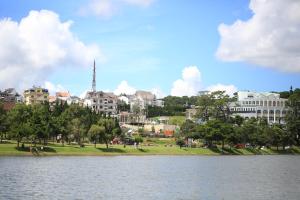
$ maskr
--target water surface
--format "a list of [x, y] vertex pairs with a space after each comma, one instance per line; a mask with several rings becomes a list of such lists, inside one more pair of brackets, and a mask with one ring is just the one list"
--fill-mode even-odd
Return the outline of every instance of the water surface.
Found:
[[268, 200], [281, 200], [285, 199], [294, 200], [300, 200], [300, 156], [283, 155], [283, 156], [186, 156], [127, 156], [103, 157], [0, 157], [0, 199], [109, 199], [118, 200], [122, 199], [137, 200], [166, 200], [173, 199], [196, 200], [200, 199], [215, 200], [221, 199], [228, 200], [236, 199], [251, 200], [255, 199]]

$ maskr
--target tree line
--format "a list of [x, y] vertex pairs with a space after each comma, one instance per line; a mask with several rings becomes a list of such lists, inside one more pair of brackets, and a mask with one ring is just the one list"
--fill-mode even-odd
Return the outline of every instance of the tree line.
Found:
[[36, 143], [45, 144], [50, 140], [59, 142], [63, 145], [66, 143], [77, 142], [81, 147], [85, 141], [92, 142], [96, 145], [96, 143], [105, 143], [107, 148], [110, 141], [115, 137], [121, 135], [121, 130], [117, 119], [107, 116], [102, 113], [96, 113], [87, 107], [82, 107], [76, 104], [68, 105], [65, 103], [61, 103], [57, 102], [52, 108], [47, 104], [28, 105], [22, 104], [16, 104], [14, 108], [7, 112], [3, 109], [3, 105], [0, 101], [0, 133], [1, 141], [4, 139], [16, 139], [18, 148], [23, 141], [30, 141], [34, 146]]
[[252, 146], [260, 147], [265, 146], [277, 146], [277, 150], [280, 145], [284, 150], [286, 146], [295, 145], [300, 145], [300, 89], [297, 89], [282, 93], [288, 98], [288, 104], [289, 110], [284, 120], [285, 124], [268, 124], [267, 119], [263, 118], [256, 119], [256, 118], [245, 119], [239, 116], [232, 116], [228, 107], [229, 102], [234, 100], [228, 96], [224, 92], [219, 91], [206, 95], [200, 96], [197, 103], [198, 107], [196, 118], [201, 120], [195, 121], [187, 120], [181, 127], [181, 135], [178, 136], [178, 144], [183, 145], [183, 138], [201, 139], [205, 142], [207, 146], [212, 147], [216, 144], [221, 144], [223, 149], [225, 144], [229, 145], [230, 148], [235, 145], [248, 143]]

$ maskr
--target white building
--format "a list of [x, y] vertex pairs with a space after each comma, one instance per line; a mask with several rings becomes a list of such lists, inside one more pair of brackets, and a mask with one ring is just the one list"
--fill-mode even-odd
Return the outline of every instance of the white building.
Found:
[[276, 93], [261, 92], [239, 91], [237, 94], [237, 101], [230, 104], [230, 111], [235, 115], [239, 115], [244, 118], [249, 118], [253, 117], [258, 118], [266, 118], [269, 123], [284, 123], [284, 118], [287, 112], [287, 99], [280, 98], [280, 95]]
[[112, 93], [107, 93], [100, 91], [96, 92], [90, 91], [92, 92], [87, 92], [86, 96], [84, 100], [84, 106], [87, 106], [91, 108], [98, 113], [103, 113], [111, 115], [116, 115], [117, 113], [117, 103], [118, 99], [117, 96]]
[[129, 100], [130, 104], [131, 112], [133, 112], [133, 108], [134, 106], [138, 106], [140, 110], [144, 110], [148, 107], [146, 106], [156, 106], [163, 107], [164, 105], [164, 103], [162, 99], [157, 99], [155, 95], [150, 92], [146, 91], [144, 91], [138, 90], [140, 91], [136, 91], [135, 95], [133, 95], [129, 96]]

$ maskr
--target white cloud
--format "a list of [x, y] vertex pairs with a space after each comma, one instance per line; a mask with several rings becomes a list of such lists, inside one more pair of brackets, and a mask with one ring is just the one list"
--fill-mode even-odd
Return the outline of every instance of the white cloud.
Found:
[[93, 15], [105, 18], [109, 18], [116, 14], [125, 6], [133, 6], [143, 8], [145, 8], [151, 5], [154, 1], [155, 0], [90, 0], [88, 4], [80, 8], [79, 13], [79, 14], [84, 15]]
[[158, 88], [152, 88], [151, 91], [151, 93], [155, 95], [157, 99], [158, 98], [164, 98], [166, 96], [162, 90]]
[[34, 84], [41, 84], [50, 72], [60, 67], [76, 67], [89, 66], [95, 57], [98, 61], [103, 61], [104, 58], [97, 45], [86, 45], [81, 41], [71, 32], [70, 27], [72, 23], [71, 21], [61, 22], [58, 15], [54, 12], [46, 10], [42, 10], [40, 11], [30, 11], [29, 15], [21, 19], [21, 21], [17, 22], [10, 19], [4, 19], [0, 20], [0, 87], [15, 87], [18, 89], [23, 89], [31, 86]]
[[129, 85], [127, 81], [123, 81], [116, 87], [118, 88], [114, 90], [114, 94], [118, 95], [126, 93], [124, 94], [126, 94], [130, 95], [135, 93], [136, 91], [137, 90], [133, 87]]
[[155, 0], [120, 0], [122, 1], [132, 5], [134, 5], [142, 7], [147, 7], [151, 5], [154, 1]]
[[236, 86], [232, 85], [216, 84], [217, 85], [212, 85], [206, 88], [206, 90], [211, 91], [209, 92], [220, 91], [225, 91], [225, 95], [226, 94], [230, 96], [233, 96], [233, 93], [237, 92], [237, 90]]
[[109, 18], [115, 14], [118, 10], [118, 7], [114, 6], [114, 3], [110, 0], [91, 0], [88, 4], [88, 5], [81, 8], [79, 12], [81, 15], [85, 15], [92, 14], [98, 16], [104, 17], [105, 18]]
[[182, 78], [175, 81], [171, 90], [171, 95], [174, 96], [190, 96], [197, 95], [198, 92], [201, 88], [201, 74], [199, 70], [196, 66], [191, 66], [189, 67], [185, 67], [182, 72]]
[[79, 98], [84, 99], [86, 95], [87, 92], [89, 92], [89, 90], [86, 90], [82, 92], [79, 96]]
[[48, 81], [45, 81], [43, 85], [43, 87], [49, 90], [50, 95], [54, 95], [56, 92], [63, 91], [67, 91], [62, 85], [58, 84], [54, 84]]
[[244, 61], [258, 65], [272, 68], [288, 72], [300, 72], [300, 41], [299, 37], [300, 33], [300, 1], [296, 0], [251, 0], [249, 8], [253, 11], [253, 15], [249, 20], [245, 21], [237, 20], [234, 24], [230, 25], [221, 24], [219, 27], [219, 31], [221, 38], [220, 45], [215, 55], [220, 59], [226, 61]]

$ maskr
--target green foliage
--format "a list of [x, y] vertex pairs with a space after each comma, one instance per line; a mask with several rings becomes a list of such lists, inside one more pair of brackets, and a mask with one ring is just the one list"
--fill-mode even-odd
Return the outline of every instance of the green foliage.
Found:
[[76, 104], [71, 105], [56, 103], [51, 110], [48, 104], [44, 104], [28, 106], [23, 104], [18, 104], [11, 110], [8, 113], [2, 112], [0, 104], [0, 117], [1, 127], [0, 125], [1, 137], [4, 130], [4, 128], [2, 121], [8, 122], [6, 127], [9, 133], [9, 137], [17, 140], [17, 145], [24, 140], [29, 141], [35, 145], [38, 141], [41, 145], [42, 140], [46, 144], [49, 139], [53, 137], [53, 141], [57, 139], [63, 146], [65, 141], [69, 143], [75, 141], [82, 146], [82, 142], [87, 140], [84, 138], [88, 138], [92, 141], [103, 142], [107, 144], [116, 136], [120, 136], [122, 132], [116, 119], [112, 118], [107, 118], [95, 113], [91, 109], [80, 106]]
[[158, 116], [184, 116], [187, 108], [190, 108], [191, 105], [195, 105], [198, 97], [194, 96], [190, 97], [185, 96], [181, 97], [172, 96], [168, 96], [163, 99], [164, 101], [164, 107], [150, 106], [148, 106], [147, 111], [147, 117], [150, 118]]
[[169, 124], [181, 126], [185, 123], [186, 119], [186, 117], [184, 116], [170, 116], [169, 123]]
[[180, 148], [185, 145], [185, 141], [182, 139], [177, 139], [176, 142], [176, 146], [177, 144]]
[[138, 145], [143, 142], [143, 138], [139, 136], [138, 136], [134, 138], [134, 140], [137, 144]]
[[197, 102], [198, 109], [197, 113], [197, 117], [202, 119], [203, 121], [207, 121], [211, 119], [215, 119], [220, 120], [224, 122], [228, 122], [230, 119], [230, 115], [231, 113], [229, 107], [229, 103], [235, 100], [233, 99], [235, 98], [230, 98], [229, 96], [225, 94], [225, 91], [216, 91], [209, 94], [199, 96]]
[[94, 124], [93, 124], [89, 130], [88, 132], [88, 136], [91, 142], [92, 141], [93, 141], [96, 148], [96, 145], [97, 141], [101, 141], [105, 136], [105, 127]]
[[2, 142], [2, 140], [5, 134], [7, 133], [8, 129], [8, 125], [7, 114], [5, 110], [4, 109], [2, 102], [0, 102], [0, 142]]

